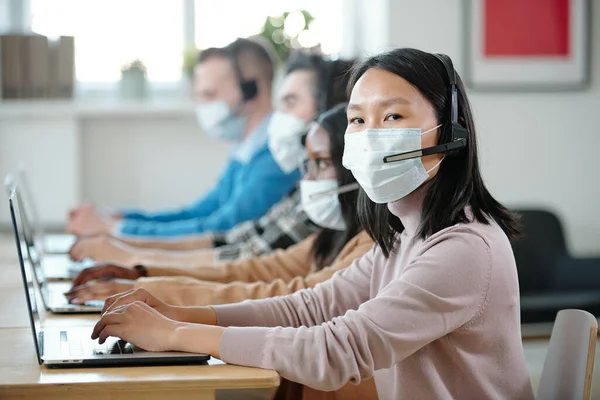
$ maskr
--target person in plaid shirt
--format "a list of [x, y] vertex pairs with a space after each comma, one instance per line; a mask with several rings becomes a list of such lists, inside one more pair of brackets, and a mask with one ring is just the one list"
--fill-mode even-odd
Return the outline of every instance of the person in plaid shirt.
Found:
[[[101, 236], [80, 239], [69, 252], [74, 260], [90, 258], [100, 262], [118, 263], [131, 266], [141, 264], [179, 266], [194, 263], [219, 262], [267, 254], [276, 249], [285, 249], [303, 240], [316, 231], [316, 227], [301, 208], [299, 192], [295, 187], [285, 198], [271, 208], [266, 215], [257, 220], [244, 222], [225, 232], [167, 240], [116, 238]], [[320, 114], [336, 105], [347, 101], [346, 88], [349, 68], [354, 64], [351, 60], [328, 60], [321, 55], [299, 52], [292, 55], [285, 68], [285, 76], [280, 91], [280, 104], [269, 125], [269, 147], [276, 161], [284, 171], [291, 171], [297, 168], [304, 155], [302, 140], [310, 125]]]
[[294, 190], [289, 196], [275, 206], [264, 216], [257, 220], [243, 223], [224, 233], [212, 235], [215, 247], [213, 251], [215, 262], [251, 257], [269, 253], [274, 249], [284, 249], [301, 241], [318, 229], [310, 220], [300, 205], [300, 194], [298, 190]]

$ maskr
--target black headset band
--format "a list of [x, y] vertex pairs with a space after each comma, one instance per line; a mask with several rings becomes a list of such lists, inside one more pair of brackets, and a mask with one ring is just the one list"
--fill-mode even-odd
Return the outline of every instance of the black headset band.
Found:
[[450, 57], [444, 54], [433, 54], [444, 66], [446, 70], [448, 77], [450, 85], [451, 95], [451, 123], [458, 123], [458, 104], [456, 78], [456, 72]]
[[224, 48], [225, 51], [232, 65], [235, 74], [238, 81], [239, 86], [242, 93], [242, 97], [243, 101], [248, 101], [254, 99], [258, 93], [258, 88], [257, 83], [255, 79], [246, 80], [243, 76], [242, 71], [240, 64], [239, 57], [242, 50], [239, 45], [237, 41], [235, 41]]

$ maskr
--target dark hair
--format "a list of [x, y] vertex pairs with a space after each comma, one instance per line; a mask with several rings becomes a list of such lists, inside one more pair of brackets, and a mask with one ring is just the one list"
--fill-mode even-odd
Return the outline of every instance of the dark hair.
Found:
[[318, 112], [322, 113], [339, 104], [347, 103], [348, 97], [346, 90], [350, 76], [350, 72], [356, 60], [345, 60], [341, 59], [333, 60], [327, 60], [321, 54], [298, 51], [291, 55], [286, 64], [285, 69], [285, 76], [295, 71], [302, 70], [314, 71], [316, 77], [316, 81], [314, 86], [313, 94], [319, 106]]
[[[517, 217], [503, 206], [489, 193], [482, 179], [478, 159], [475, 124], [464, 86], [460, 77], [456, 74], [458, 98], [458, 115], [460, 124], [468, 130], [467, 146], [456, 155], [447, 156], [441, 164], [435, 177], [426, 184], [418, 236], [424, 238], [455, 224], [469, 222], [464, 207], [470, 206], [474, 220], [489, 225], [489, 218], [493, 219], [509, 237], [519, 236], [519, 226]], [[403, 78], [416, 88], [433, 106], [438, 121], [443, 124], [438, 142], [445, 143], [450, 142], [450, 124], [451, 94], [448, 73], [441, 61], [433, 55], [416, 49], [402, 48], [371, 57], [354, 68], [348, 89], [351, 90], [359, 78], [371, 68], [382, 69]], [[401, 221], [390, 212], [386, 204], [374, 204], [361, 189], [358, 201], [358, 218], [364, 228], [382, 249], [384, 255], [388, 256], [393, 248], [397, 234], [404, 230]]]
[[[356, 215], [356, 206], [358, 190], [348, 192], [338, 195], [344, 220], [347, 228], [343, 231], [324, 228], [318, 233], [311, 250], [318, 270], [332, 262], [349, 240], [361, 230]], [[348, 104], [341, 104], [322, 114], [316, 123], [327, 132], [330, 142], [330, 153], [339, 186], [357, 182], [351, 172], [342, 166], [342, 158], [344, 147], [344, 136], [347, 125], [346, 109]]]
[[256, 38], [238, 38], [233, 42], [224, 47], [214, 47], [203, 50], [198, 54], [197, 64], [200, 64], [211, 58], [215, 57], [226, 58], [231, 60], [236, 71], [241, 79], [241, 66], [245, 62], [251, 61], [259, 65], [259, 69], [264, 75], [267, 81], [270, 82], [273, 80], [275, 65], [275, 61], [273, 54], [264, 42]]

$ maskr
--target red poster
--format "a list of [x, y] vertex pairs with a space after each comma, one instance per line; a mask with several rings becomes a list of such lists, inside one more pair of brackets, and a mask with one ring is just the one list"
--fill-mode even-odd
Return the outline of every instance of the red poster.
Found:
[[536, 57], [543, 56], [557, 56], [567, 57], [571, 54], [569, 33], [570, 29], [569, 0], [485, 0], [484, 7], [484, 53], [485, 57], [530, 56]]

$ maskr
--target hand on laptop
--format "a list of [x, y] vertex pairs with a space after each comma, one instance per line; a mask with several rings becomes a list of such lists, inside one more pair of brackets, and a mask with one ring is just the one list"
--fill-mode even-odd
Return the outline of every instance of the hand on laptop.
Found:
[[133, 280], [137, 279], [141, 277], [141, 273], [139, 270], [118, 265], [112, 264], [103, 264], [83, 269], [73, 281], [73, 287], [79, 286], [94, 280], [122, 279]]
[[78, 261], [88, 258], [98, 261], [108, 263], [115, 263], [130, 266], [136, 264], [134, 252], [129, 246], [106, 235], [97, 235], [95, 236], [79, 238], [69, 251], [71, 259]]
[[68, 217], [69, 223], [73, 219], [80, 214], [84, 213], [97, 212], [103, 215], [108, 217], [112, 217], [116, 219], [121, 219], [122, 217], [121, 213], [117, 211], [112, 210], [104, 206], [96, 205], [93, 203], [84, 203], [79, 206], [70, 210]]
[[109, 336], [118, 337], [146, 350], [153, 351], [181, 351], [211, 354], [219, 359], [219, 352], [220, 340], [225, 328], [209, 325], [216, 325], [216, 313], [211, 307], [182, 307], [170, 306], [152, 295], [144, 289], [136, 289], [106, 299], [102, 317], [95, 326], [92, 335], [92, 339], [98, 338], [101, 345]]
[[91, 281], [82, 285], [73, 287], [73, 288], [64, 294], [69, 301], [74, 304], [83, 304], [91, 300], [103, 300], [110, 296], [128, 291], [134, 288], [135, 280], [115, 279], [110, 280], [102, 281]]
[[80, 236], [89, 236], [103, 234], [110, 235], [114, 229], [118, 221], [115, 217], [99, 212], [96, 208], [87, 206], [77, 211], [72, 211], [66, 229], [68, 233], [74, 234]]
[[180, 323], [170, 319], [148, 304], [140, 302], [136, 302], [121, 307], [109, 313], [104, 314], [94, 328], [92, 335], [92, 339], [97, 339], [102, 345], [109, 336], [120, 338], [141, 348], [148, 351], [169, 351], [174, 349], [175, 345], [174, 335], [177, 327]]

